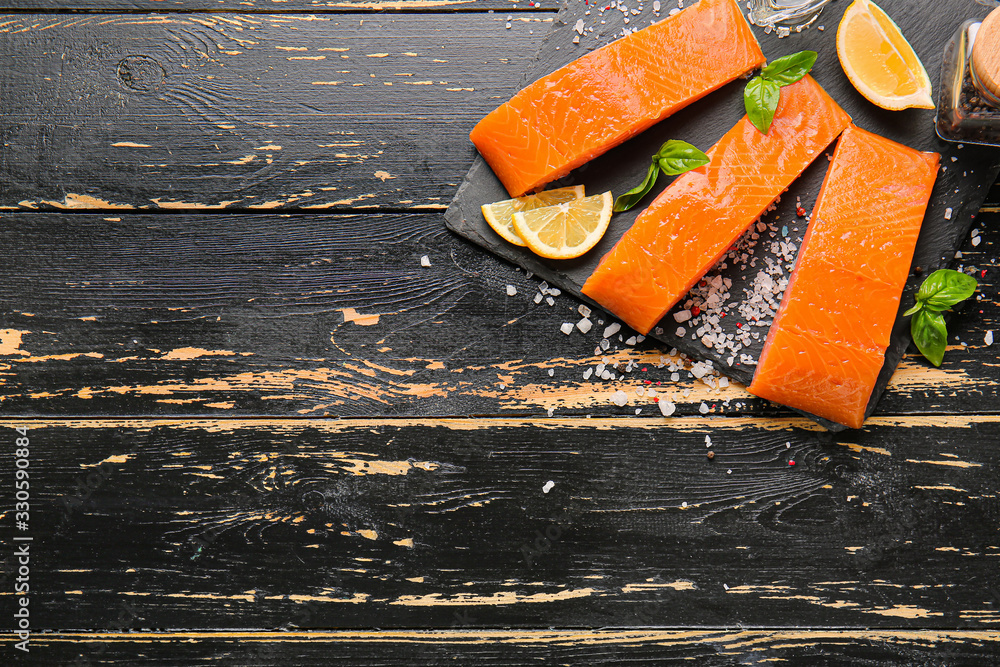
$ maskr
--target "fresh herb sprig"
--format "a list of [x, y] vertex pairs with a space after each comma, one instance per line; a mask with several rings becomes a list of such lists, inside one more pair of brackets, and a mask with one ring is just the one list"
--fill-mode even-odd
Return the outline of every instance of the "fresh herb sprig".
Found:
[[935, 366], [940, 366], [947, 345], [947, 330], [942, 312], [967, 299], [975, 293], [978, 283], [973, 277], [960, 272], [948, 269], [941, 269], [931, 274], [924, 282], [917, 293], [914, 306], [907, 310], [903, 315], [913, 315], [911, 322], [911, 335], [919, 351]]
[[749, 81], [744, 92], [744, 102], [749, 120], [762, 134], [767, 134], [772, 123], [780, 97], [780, 88], [794, 83], [802, 79], [811, 69], [817, 60], [817, 53], [813, 51], [803, 51], [776, 59], [764, 67], [759, 75]]
[[686, 142], [678, 140], [667, 140], [652, 158], [652, 162], [642, 183], [638, 186], [619, 196], [616, 200], [613, 207], [614, 212], [622, 212], [631, 209], [651, 191], [658, 177], [661, 172], [667, 175], [679, 175], [709, 163], [709, 157], [696, 147]]

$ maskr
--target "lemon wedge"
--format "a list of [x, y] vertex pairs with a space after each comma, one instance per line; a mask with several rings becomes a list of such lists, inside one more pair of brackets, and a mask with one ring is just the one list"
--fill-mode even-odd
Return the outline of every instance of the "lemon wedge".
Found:
[[522, 247], [526, 245], [513, 228], [512, 217], [514, 213], [555, 205], [584, 197], [584, 185], [577, 185], [569, 187], [555, 189], [513, 199], [505, 200], [481, 206], [482, 213], [487, 222], [494, 231], [508, 242]]
[[910, 108], [934, 108], [931, 84], [925, 68], [899, 28], [883, 10], [870, 0], [856, 0], [847, 8], [839, 25], [836, 40], [838, 57], [847, 76], [856, 89], [871, 102], [884, 109], [899, 110]]
[[569, 259], [581, 256], [595, 246], [606, 231], [612, 214], [613, 198], [610, 191], [604, 193], [529, 211], [515, 213], [512, 218], [515, 231], [532, 251], [543, 257], [553, 259]]

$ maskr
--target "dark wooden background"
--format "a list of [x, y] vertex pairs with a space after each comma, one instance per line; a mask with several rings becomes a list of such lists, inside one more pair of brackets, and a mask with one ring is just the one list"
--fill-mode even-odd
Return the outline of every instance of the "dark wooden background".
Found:
[[[533, 304], [540, 283], [445, 231], [441, 215], [475, 154], [466, 134], [477, 120], [510, 95], [556, 16], [556, 2], [402, 0], [398, 2], [143, 0], [7, 1], [0, 19], [0, 370], [2, 534], [11, 537], [14, 427], [30, 429], [32, 490], [31, 655], [36, 664], [602, 664], [985, 665], [1000, 656], [999, 349], [983, 342], [988, 329], [1000, 334], [996, 250], [1000, 240], [1000, 187], [995, 187], [976, 224], [983, 242], [964, 244], [961, 264], [980, 270], [981, 296], [950, 320], [952, 343], [940, 370], [908, 354], [866, 429], [835, 434], [732, 386], [712, 389], [683, 371], [671, 382], [665, 351], [647, 342], [595, 352], [604, 326], [565, 337], [558, 326], [580, 318], [571, 297]], [[7, 538], [0, 555], [3, 609], [13, 610], [13, 545]], [[4, 611], [3, 662], [26, 659], [13, 648], [13, 617]], [[613, 381], [582, 377], [605, 357], [620, 367]], [[678, 403], [677, 417], [663, 419], [646, 389]], [[618, 389], [630, 396], [624, 408], [609, 399]]]

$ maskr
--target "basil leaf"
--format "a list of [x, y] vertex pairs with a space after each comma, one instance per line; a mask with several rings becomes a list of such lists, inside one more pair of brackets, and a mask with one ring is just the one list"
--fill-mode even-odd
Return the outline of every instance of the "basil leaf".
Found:
[[797, 53], [781, 57], [771, 62], [762, 69], [761, 76], [776, 83], [780, 86], [790, 85], [800, 80], [811, 70], [817, 59], [817, 53], [813, 51], [802, 51]]
[[667, 140], [654, 157], [663, 173], [669, 175], [678, 175], [697, 168], [709, 163], [711, 161], [706, 154], [694, 146], [686, 142], [678, 140]]
[[753, 125], [764, 134], [768, 133], [780, 96], [780, 86], [773, 81], [757, 76], [748, 83], [744, 92], [744, 101], [748, 118]]
[[947, 340], [947, 331], [942, 313], [922, 309], [911, 319], [911, 335], [919, 351], [934, 365], [939, 367], [943, 359]]
[[650, 166], [644, 181], [638, 186], [630, 190], [616, 198], [613, 208], [613, 212], [621, 212], [626, 211], [632, 208], [644, 197], [648, 194], [653, 187], [659, 174], [659, 168], [658, 164], [655, 160]]
[[933, 273], [925, 280], [916, 297], [917, 304], [923, 304], [925, 308], [936, 311], [945, 310], [970, 297], [975, 293], [978, 283], [974, 278], [958, 271], [947, 269], [941, 269]]
[[903, 316], [909, 316], [914, 314], [919, 311], [923, 308], [923, 303], [917, 302], [909, 309], [903, 313]]

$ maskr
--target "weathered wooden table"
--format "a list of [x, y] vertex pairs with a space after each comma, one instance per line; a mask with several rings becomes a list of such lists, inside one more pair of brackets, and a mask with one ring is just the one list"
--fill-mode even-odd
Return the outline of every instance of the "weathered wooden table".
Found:
[[[466, 134], [477, 119], [509, 96], [556, 15], [555, 0], [513, 3], [503, 0], [74, 0], [7, 0], [0, 21], [0, 306], [3, 526], [3, 660], [45, 664], [635, 664], [994, 664], [1000, 653], [1000, 518], [996, 471], [1000, 458], [1000, 363], [986, 331], [998, 329], [998, 187], [979, 217], [982, 243], [966, 242], [963, 262], [981, 269], [981, 297], [951, 320], [953, 341], [941, 370], [910, 354], [865, 430], [830, 434], [804, 418], [750, 396], [739, 385], [713, 389], [684, 371], [672, 382], [660, 348], [611, 338], [608, 351], [595, 350], [604, 328], [564, 336], [558, 326], [576, 319], [577, 302], [563, 294], [535, 305], [540, 283], [445, 231], [441, 215], [475, 154]], [[17, 649], [20, 606], [19, 582], [29, 584], [28, 654]], [[665, 420], [644, 390], [650, 386], [678, 403], [678, 415]], [[16, 515], [16, 470], [29, 472], [28, 514]], [[614, 379], [583, 378], [604, 357], [617, 366]], [[618, 389], [630, 398], [622, 408], [609, 401]]]

